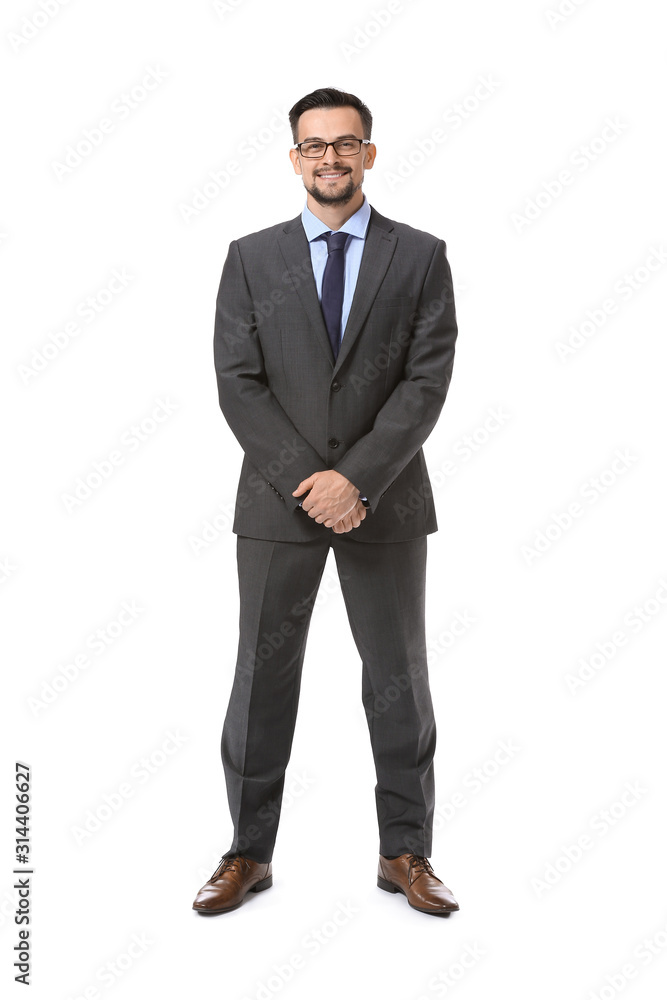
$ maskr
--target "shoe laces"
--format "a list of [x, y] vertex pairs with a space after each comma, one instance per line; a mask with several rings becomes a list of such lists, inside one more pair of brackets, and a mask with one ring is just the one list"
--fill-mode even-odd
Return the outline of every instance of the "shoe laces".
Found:
[[409, 881], [412, 882], [422, 874], [425, 873], [436, 877], [431, 865], [427, 858], [425, 857], [412, 854], [409, 860]]
[[233, 855], [231, 856], [221, 858], [221, 863], [211, 881], [215, 881], [220, 878], [226, 873], [234, 870], [238, 864], [241, 869], [250, 867], [247, 859], [241, 855]]

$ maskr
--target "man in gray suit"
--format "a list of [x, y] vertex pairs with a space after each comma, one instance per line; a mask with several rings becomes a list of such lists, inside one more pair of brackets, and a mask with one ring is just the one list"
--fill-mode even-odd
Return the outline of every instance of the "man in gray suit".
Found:
[[307, 190], [306, 206], [298, 217], [231, 242], [217, 296], [214, 354], [221, 410], [244, 452], [234, 512], [240, 597], [239, 643], [235, 674], [220, 746], [235, 837], [215, 873], [199, 892], [193, 905], [200, 914], [224, 913], [241, 905], [246, 895], [272, 886], [272, 858], [297, 711], [302, 667], [312, 610], [330, 546], [334, 552], [349, 623], [362, 661], [362, 693], [377, 777], [375, 793], [379, 830], [378, 886], [405, 895], [411, 907], [444, 916], [459, 906], [431, 867], [436, 729], [428, 680], [424, 616], [427, 536], [438, 528], [422, 446], [438, 420], [451, 379], [457, 330], [451, 275], [444, 240], [383, 216], [367, 203], [361, 185], [376, 156], [369, 109], [355, 96], [327, 87], [307, 95], [291, 108], [292, 164]]

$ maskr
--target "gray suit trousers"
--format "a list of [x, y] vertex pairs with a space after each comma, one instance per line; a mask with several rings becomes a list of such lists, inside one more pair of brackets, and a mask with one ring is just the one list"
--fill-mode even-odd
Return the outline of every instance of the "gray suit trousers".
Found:
[[[311, 616], [330, 546], [333, 550], [352, 635], [362, 661], [362, 700], [367, 718], [377, 779], [375, 794], [379, 831], [379, 853], [396, 856], [408, 852], [428, 857], [431, 853], [434, 804], [433, 759], [437, 735], [428, 678], [424, 619], [427, 536], [399, 541], [364, 544], [322, 527], [322, 538], [304, 542], [275, 541], [236, 535], [240, 599], [238, 660], [222, 733], [221, 751], [234, 837], [226, 856], [240, 853], [261, 864], [272, 860], [280, 813], [286, 768], [290, 757], [297, 714], [302, 668]], [[354, 822], [350, 816], [350, 841], [354, 841]]]

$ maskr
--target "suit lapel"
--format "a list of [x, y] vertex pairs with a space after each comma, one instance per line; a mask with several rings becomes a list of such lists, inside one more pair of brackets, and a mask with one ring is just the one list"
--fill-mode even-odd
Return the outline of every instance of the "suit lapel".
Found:
[[287, 288], [294, 287], [303, 307], [307, 314], [317, 339], [333, 367], [333, 355], [317, 292], [312, 266], [309, 243], [299, 215], [285, 225], [278, 243], [289, 273], [292, 277], [292, 286], [287, 282]]
[[349, 315], [334, 368], [335, 372], [339, 370], [357, 338], [371, 308], [387, 270], [395, 249], [397, 238], [392, 231], [394, 223], [377, 213], [372, 207], [357, 281]]
[[293, 274], [296, 291], [310, 321], [316, 336], [332, 367], [332, 373], [338, 370], [348, 354], [366, 319], [388, 267], [396, 246], [397, 238], [392, 232], [393, 224], [372, 207], [357, 281], [349, 315], [337, 359], [335, 363], [317, 292], [310, 255], [310, 248], [302, 223], [300, 215], [286, 224], [279, 240], [279, 245], [289, 272]]

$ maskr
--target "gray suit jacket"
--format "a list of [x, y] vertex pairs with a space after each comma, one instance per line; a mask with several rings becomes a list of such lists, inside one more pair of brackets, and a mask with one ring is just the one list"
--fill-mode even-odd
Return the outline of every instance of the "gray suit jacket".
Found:
[[370, 502], [364, 522], [345, 536], [361, 542], [399, 541], [438, 531], [431, 486], [422, 449], [442, 410], [452, 374], [457, 328], [451, 274], [444, 240], [386, 218], [372, 208], [357, 284], [338, 356], [335, 362], [318, 298], [308, 244], [300, 216], [231, 242], [217, 294], [214, 349], [220, 408], [245, 454], [237, 489], [233, 532], [251, 537], [284, 541], [309, 541], [332, 531], [308, 516], [291, 492], [313, 472], [334, 468], [349, 479]]

